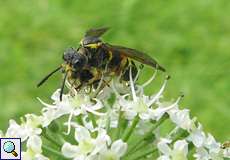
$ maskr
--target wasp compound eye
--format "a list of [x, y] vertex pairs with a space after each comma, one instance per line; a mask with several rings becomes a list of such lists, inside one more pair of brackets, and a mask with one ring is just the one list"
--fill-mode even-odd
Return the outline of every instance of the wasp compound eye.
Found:
[[74, 55], [78, 53], [77, 52], [74, 48], [70, 48], [66, 49], [66, 50], [63, 55], [63, 60], [69, 62], [73, 59]]
[[75, 54], [73, 58], [72, 59], [72, 64], [75, 69], [83, 67], [86, 63], [86, 58], [83, 56], [79, 54]]

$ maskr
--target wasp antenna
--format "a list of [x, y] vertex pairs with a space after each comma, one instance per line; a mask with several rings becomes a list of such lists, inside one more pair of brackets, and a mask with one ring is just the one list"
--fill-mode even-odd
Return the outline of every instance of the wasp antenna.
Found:
[[37, 87], [40, 87], [43, 83], [47, 81], [50, 76], [51, 78], [51, 76], [62, 68], [62, 66], [60, 66], [54, 70], [42, 79], [37, 85]]
[[61, 101], [62, 101], [62, 97], [63, 93], [66, 80], [67, 79], [68, 71], [67, 71], [64, 77], [62, 84], [60, 94], [60, 98], [59, 96], [60, 100]]
[[167, 70], [158, 64], [156, 64], [156, 68], [159, 70], [160, 70], [164, 72], [167, 72], [165, 71]]

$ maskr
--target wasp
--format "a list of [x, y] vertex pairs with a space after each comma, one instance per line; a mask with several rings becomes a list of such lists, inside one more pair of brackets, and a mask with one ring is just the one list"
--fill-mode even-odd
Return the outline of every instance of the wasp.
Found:
[[223, 149], [230, 148], [230, 141], [227, 141], [225, 142], [221, 145], [222, 150]]
[[77, 90], [78, 90], [85, 86], [98, 86], [100, 81], [107, 85], [109, 80], [105, 80], [106, 78], [111, 80], [112, 76], [120, 76], [121, 81], [129, 81], [129, 71], [132, 67], [132, 76], [136, 76], [137, 72], [137, 68], [134, 61], [137, 61], [143, 64], [145, 64], [165, 72], [165, 70], [162, 66], [158, 64], [156, 60], [151, 57], [147, 54], [138, 50], [126, 47], [116, 45], [112, 45], [108, 43], [102, 41], [101, 37], [109, 28], [105, 27], [101, 28], [91, 29], [86, 32], [77, 49], [71, 48], [68, 49], [64, 52], [63, 57], [64, 63], [46, 76], [38, 83], [37, 87], [41, 86], [45, 81], [55, 73], [60, 70], [64, 73], [64, 77], [62, 82], [60, 94], [60, 100], [62, 100], [62, 96], [66, 79]]

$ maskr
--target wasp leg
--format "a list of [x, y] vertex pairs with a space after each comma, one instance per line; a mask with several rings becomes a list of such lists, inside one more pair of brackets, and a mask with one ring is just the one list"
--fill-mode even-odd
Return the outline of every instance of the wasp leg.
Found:
[[107, 81], [103, 80], [104, 84], [110, 88], [111, 88], [110, 84], [108, 82], [112, 81], [110, 79], [107, 83]]
[[99, 88], [98, 86], [96, 90], [94, 93], [91, 97], [94, 98], [99, 94], [101, 90], [102, 90], [107, 86], [111, 88], [109, 84], [109, 82], [113, 79], [111, 79], [107, 81], [103, 80], [100, 82], [102, 82]]
[[76, 87], [75, 88], [76, 92], [77, 91], [84, 85], [82, 83], [80, 84]]
[[129, 73], [130, 68], [132, 67], [132, 78], [135, 79], [136, 79], [136, 76], [138, 72], [138, 70], [134, 62], [132, 60], [131, 63], [129, 66], [127, 66], [122, 75], [121, 78], [123, 81], [129, 81], [130, 80]]
[[[98, 80], [93, 82], [92, 85], [93, 87], [94, 85], [97, 86], [95, 90], [95, 92], [94, 92], [92, 97], [96, 97], [101, 90], [101, 88], [103, 85], [104, 78], [104, 74], [103, 73], [100, 81], [98, 81]], [[104, 88], [104, 87], [103, 86], [103, 88]]]
[[92, 85], [88, 85], [87, 88], [86, 87], [84, 91], [86, 94], [90, 94], [92, 90]]

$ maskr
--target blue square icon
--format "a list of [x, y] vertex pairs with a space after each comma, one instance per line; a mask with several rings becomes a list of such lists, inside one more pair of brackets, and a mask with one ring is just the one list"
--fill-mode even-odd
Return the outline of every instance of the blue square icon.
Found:
[[0, 143], [1, 149], [0, 156], [0, 160], [21, 160], [21, 139], [19, 138], [0, 138]]

